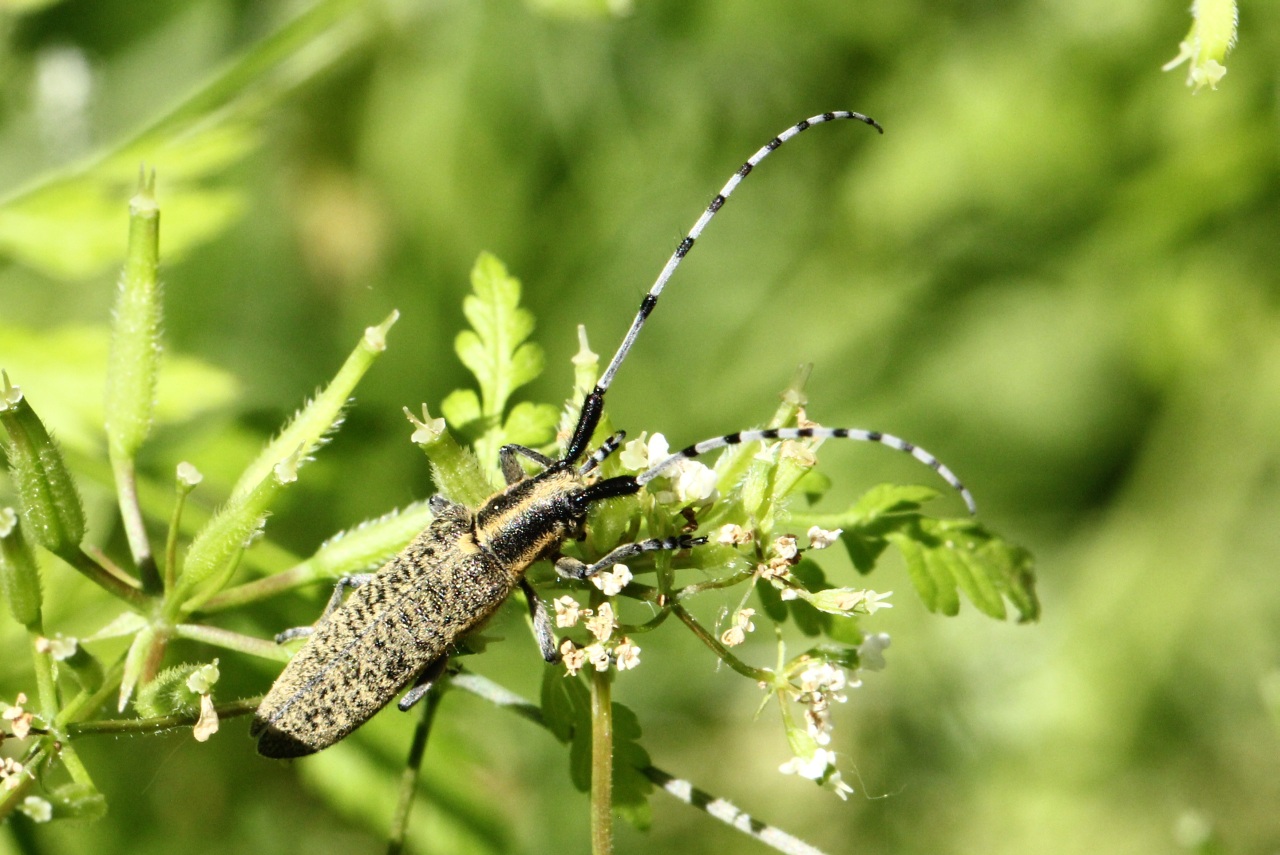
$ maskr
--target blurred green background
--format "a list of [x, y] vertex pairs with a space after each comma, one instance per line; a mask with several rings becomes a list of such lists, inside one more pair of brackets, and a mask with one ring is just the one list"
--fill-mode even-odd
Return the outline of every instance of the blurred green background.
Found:
[[[431, 493], [427, 470], [400, 412], [469, 382], [451, 351], [470, 265], [487, 248], [523, 280], [550, 366], [526, 398], [558, 402], [568, 393], [578, 323], [607, 356], [660, 265], [713, 193], [750, 152], [797, 119], [829, 109], [860, 109], [884, 123], [884, 137], [851, 123], [820, 127], [789, 144], [746, 182], [683, 266], [610, 396], [614, 421], [685, 443], [765, 420], [797, 363], [813, 362], [810, 415], [826, 424], [883, 428], [922, 443], [957, 470], [977, 495], [984, 523], [1036, 552], [1044, 616], [1035, 626], [996, 625], [966, 605], [956, 619], [928, 615], [891, 559], [867, 583], [897, 594], [866, 626], [893, 634], [888, 664], [837, 710], [835, 744], [857, 793], [847, 804], [775, 769], [789, 755], [774, 713], [752, 718], [759, 694], [671, 624], [647, 638], [644, 667], [619, 679], [615, 696], [638, 712], [655, 763], [832, 852], [1272, 852], [1280, 848], [1280, 329], [1279, 6], [1245, 0], [1240, 43], [1219, 90], [1191, 94], [1182, 69], [1161, 74], [1190, 24], [1184, 0], [721, 3], [643, 0], [615, 15], [595, 0], [477, 2], [7, 1], [0, 20], [0, 360], [56, 430], [85, 481], [94, 539], [120, 550], [100, 429], [104, 335], [139, 161], [158, 170], [169, 352], [218, 370], [185, 375], [141, 464], [165, 491], [177, 460], [191, 459], [208, 477], [192, 499], [215, 504], [264, 438], [333, 373], [362, 331], [397, 307], [404, 314], [343, 429], [269, 521], [271, 542], [303, 556], [334, 531]], [[238, 718], [203, 747], [184, 734], [80, 741], [84, 757], [111, 806], [105, 820], [0, 829], [0, 853], [379, 852], [413, 722], [390, 712], [332, 751], [290, 766], [258, 759]], [[411, 831], [417, 852], [586, 852], [587, 800], [570, 787], [564, 751], [543, 730], [456, 692], [442, 706]], [[695, 811], [656, 794], [650, 833], [619, 825], [618, 852], [766, 851]], [[845, 499], [882, 480], [934, 482], [912, 462], [874, 447], [828, 447], [822, 461]], [[474, 668], [535, 698], [542, 667], [515, 614]], [[47, 625], [80, 636], [101, 625], [105, 598], [51, 563]], [[272, 602], [228, 625], [260, 635], [313, 619], [327, 591]], [[31, 685], [20, 634], [6, 615], [0, 629], [0, 699]], [[277, 666], [223, 654], [222, 699], [264, 692]], [[770, 665], [771, 640], [757, 637], [744, 655]]]

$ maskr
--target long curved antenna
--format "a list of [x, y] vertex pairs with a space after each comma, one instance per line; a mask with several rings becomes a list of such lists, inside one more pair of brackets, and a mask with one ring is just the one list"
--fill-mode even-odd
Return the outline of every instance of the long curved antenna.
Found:
[[611, 384], [617, 371], [629, 352], [646, 320], [655, 307], [665, 286], [707, 225], [744, 178], [766, 157], [788, 140], [813, 126], [841, 119], [851, 119], [863, 122], [883, 133], [881, 126], [873, 119], [863, 114], [850, 111], [831, 111], [802, 120], [776, 136], [753, 154], [734, 174], [715, 197], [674, 251], [641, 303], [638, 311], [620, 346], [592, 391], [584, 401], [579, 420], [565, 454], [565, 461], [575, 462], [585, 450], [601, 416], [604, 395]]
[[780, 428], [743, 431], [702, 441], [673, 454], [635, 477], [635, 484], [643, 486], [680, 461], [693, 458], [710, 451], [733, 445], [761, 440], [820, 439], [835, 438], [875, 442], [909, 454], [935, 471], [962, 496], [971, 514], [977, 514], [976, 504], [970, 492], [953, 472], [931, 453], [898, 437], [874, 431], [856, 429], [815, 427], [811, 428]]

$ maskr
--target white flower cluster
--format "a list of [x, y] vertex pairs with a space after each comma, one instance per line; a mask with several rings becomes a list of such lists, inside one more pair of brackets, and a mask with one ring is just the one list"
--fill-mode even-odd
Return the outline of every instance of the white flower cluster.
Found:
[[8, 791], [13, 790], [20, 786], [25, 778], [33, 777], [22, 763], [12, 758], [7, 757], [0, 761], [0, 791]]
[[[685, 506], [704, 503], [712, 499], [716, 492], [717, 477], [714, 470], [695, 460], [683, 459], [666, 469], [662, 477], [670, 481], [672, 489], [655, 491], [655, 499], [661, 504], [674, 504]], [[661, 433], [655, 433], [646, 440], [643, 432], [638, 439], [626, 443], [619, 455], [619, 460], [627, 470], [639, 472], [649, 468], [669, 458], [671, 454], [668, 442]]]
[[33, 718], [33, 714], [23, 708], [28, 699], [24, 692], [17, 695], [14, 705], [5, 705], [0, 714], [0, 718], [9, 722], [14, 738], [23, 739], [30, 734]]
[[834, 791], [841, 799], [845, 799], [853, 789], [843, 781], [835, 764], [836, 754], [825, 746], [830, 745], [832, 728], [831, 704], [847, 702], [847, 690], [861, 686], [860, 670], [879, 671], [885, 667], [883, 652], [890, 644], [890, 637], [883, 632], [866, 636], [858, 648], [859, 668], [851, 673], [831, 662], [823, 659], [800, 660], [805, 665], [796, 678], [794, 698], [805, 706], [806, 737], [792, 738], [797, 754], [778, 768], [782, 774], [797, 774], [815, 781]]
[[824, 748], [816, 748], [809, 757], [794, 757], [779, 766], [779, 771], [783, 774], [796, 774], [820, 783], [834, 791], [843, 801], [853, 792], [852, 788], [842, 780], [841, 774], [835, 767], [836, 754]]
[[[584, 647], [579, 647], [569, 638], [564, 639], [559, 648], [563, 662], [569, 675], [575, 675], [589, 663], [599, 673], [607, 670], [614, 663], [619, 671], [634, 669], [640, 664], [640, 647], [624, 635], [613, 641], [614, 630], [618, 628], [618, 622], [612, 605], [607, 602], [601, 604], [595, 611], [582, 607], [568, 594], [554, 601], [557, 627], [574, 627], [580, 619], [596, 641]], [[615, 570], [619, 568], [627, 569], [617, 564]], [[630, 579], [629, 570], [625, 578]]]

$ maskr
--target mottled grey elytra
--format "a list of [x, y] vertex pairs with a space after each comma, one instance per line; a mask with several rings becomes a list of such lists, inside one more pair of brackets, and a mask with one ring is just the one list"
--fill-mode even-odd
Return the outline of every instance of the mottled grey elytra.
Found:
[[[809, 438], [841, 438], [877, 442], [905, 452], [934, 469], [963, 496], [972, 511], [973, 499], [954, 474], [935, 457], [909, 442], [879, 432], [837, 428], [790, 428], [744, 431], [693, 444], [637, 475], [599, 479], [598, 465], [617, 450], [624, 434], [615, 433], [590, 455], [585, 454], [602, 415], [605, 394], [669, 279], [705, 228], [744, 177], [770, 153], [806, 128], [838, 119], [855, 119], [882, 131], [874, 120], [853, 111], [823, 113], [795, 124], [760, 148], [733, 174], [675, 250], [645, 297], [626, 335], [594, 389], [587, 396], [563, 457], [556, 461], [530, 449], [509, 444], [500, 450], [500, 466], [508, 485], [474, 511], [437, 496], [430, 502], [435, 519], [407, 548], [375, 573], [343, 578], [316, 626], [282, 633], [280, 639], [308, 636], [259, 706], [250, 730], [264, 756], [285, 758], [311, 754], [343, 739], [411, 685], [398, 706], [406, 710], [423, 696], [460, 640], [490, 617], [518, 585], [528, 594], [540, 649], [547, 662], [558, 659], [550, 618], [523, 576], [531, 563], [549, 558], [562, 576], [583, 580], [642, 552], [692, 548], [707, 539], [688, 536], [625, 543], [590, 565], [559, 553], [564, 541], [582, 536], [587, 511], [594, 502], [634, 493], [679, 461], [730, 445], [765, 440]], [[522, 455], [543, 468], [527, 477], [518, 460]]]

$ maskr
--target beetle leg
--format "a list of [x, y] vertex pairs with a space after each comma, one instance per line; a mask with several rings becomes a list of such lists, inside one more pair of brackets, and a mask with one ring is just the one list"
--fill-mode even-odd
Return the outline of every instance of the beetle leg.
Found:
[[501, 470], [507, 485], [513, 484], [523, 480], [527, 477], [517, 459], [517, 455], [523, 456], [546, 468], [550, 467], [555, 461], [530, 448], [513, 444], [509, 444], [500, 448], [499, 455]]
[[631, 557], [645, 552], [687, 549], [707, 543], [707, 538], [683, 535], [675, 537], [651, 539], [622, 545], [616, 548], [594, 563], [589, 565], [577, 559], [566, 556], [559, 557], [555, 562], [555, 567], [558, 574], [566, 578], [582, 580], [589, 578]]
[[553, 663], [558, 661], [560, 657], [556, 646], [556, 639], [549, 614], [546, 607], [527, 580], [522, 578], [519, 584], [528, 601], [534, 632], [541, 653], [546, 662]]
[[[358, 587], [372, 580], [376, 574], [371, 573], [345, 575], [339, 578], [336, 583], [334, 590], [318, 622], [325, 619], [337, 608], [341, 605], [347, 590]], [[302, 626], [287, 629], [277, 634], [274, 639], [277, 644], [282, 644], [295, 639], [309, 637], [314, 630], [314, 625]]]
[[447, 654], [441, 656], [427, 666], [417, 678], [413, 685], [397, 704], [398, 710], [407, 711], [422, 699], [443, 674], [449, 658]]

